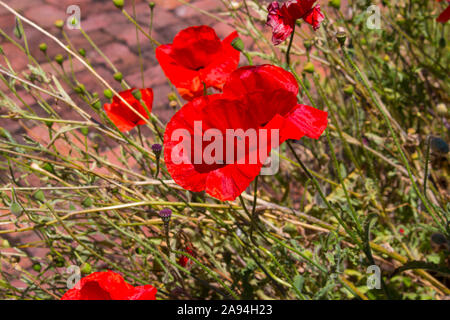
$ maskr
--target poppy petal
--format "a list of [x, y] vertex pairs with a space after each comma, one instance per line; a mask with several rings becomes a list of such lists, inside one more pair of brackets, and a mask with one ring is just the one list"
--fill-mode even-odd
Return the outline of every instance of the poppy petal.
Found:
[[292, 123], [298, 128], [307, 136], [314, 139], [318, 139], [326, 128], [328, 123], [327, 116], [327, 112], [314, 108], [310, 106], [299, 104], [295, 110], [288, 116], [288, 120]]
[[317, 5], [304, 16], [303, 17], [304, 21], [306, 22], [312, 26], [314, 30], [317, 30], [320, 26], [321, 22], [323, 21], [325, 17], [323, 13], [321, 12], [320, 5]]
[[156, 57], [167, 78], [169, 78], [172, 83], [178, 90], [183, 99], [190, 100], [203, 94], [203, 85], [200, 79], [200, 72], [186, 68], [177, 62], [172, 56], [172, 45], [163, 45], [156, 48]]
[[201, 78], [205, 83], [209, 87], [213, 87], [219, 90], [222, 90], [224, 84], [230, 74], [235, 70], [236, 70], [239, 64], [240, 52], [232, 47], [231, 43], [234, 39], [238, 37], [238, 32], [234, 32], [223, 40], [222, 46], [222, 50], [216, 55], [211, 63], [204, 69], [200, 70]]

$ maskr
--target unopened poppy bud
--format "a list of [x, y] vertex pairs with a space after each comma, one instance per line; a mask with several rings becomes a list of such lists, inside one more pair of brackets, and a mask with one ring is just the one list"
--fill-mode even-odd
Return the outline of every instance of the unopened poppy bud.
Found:
[[245, 47], [243, 42], [241, 38], [237, 37], [231, 43], [232, 47], [238, 51], [241, 52], [243, 51]]
[[341, 46], [344, 46], [347, 36], [345, 32], [338, 32], [336, 35], [336, 37]]
[[160, 155], [162, 151], [162, 145], [160, 144], [153, 144], [151, 148], [153, 152], [154, 152], [156, 156], [160, 156]]
[[343, 90], [344, 93], [348, 95], [352, 95], [354, 93], [354, 89], [353, 85], [347, 85]]
[[39, 46], [40, 51], [44, 52], [44, 54], [47, 50], [47, 48], [48, 48], [46, 43], [41, 43]]
[[87, 136], [89, 132], [89, 129], [87, 127], [83, 127], [82, 126], [81, 131], [84, 136]]
[[148, 3], [151, 10], [153, 10], [156, 4], [154, 3], [156, 2], [151, 1], [153, 2], [150, 2]]
[[436, 111], [437, 109], [437, 114], [440, 116], [447, 116], [447, 112], [448, 112], [446, 105], [443, 103], [439, 103], [437, 106]]
[[92, 272], [92, 268], [90, 264], [86, 262], [87, 263], [84, 263], [81, 267], [80, 272], [81, 270], [81, 273], [86, 275], [91, 273]]
[[113, 0], [114, 5], [119, 9], [122, 9], [124, 6], [124, 0]]
[[104, 94], [105, 98], [110, 99], [114, 98], [113, 97], [113, 94], [111, 90], [110, 89], [106, 89], [105, 91], [104, 89]]
[[37, 192], [36, 190], [36, 194], [35, 192], [33, 196], [34, 199], [43, 203], [45, 202], [45, 196], [42, 190], [38, 190]]
[[314, 73], [315, 69], [314, 64], [310, 62], [308, 62], [305, 66], [303, 70], [305, 72], [310, 73]]
[[172, 214], [172, 210], [167, 208], [164, 209], [163, 209], [159, 212], [159, 216], [160, 216], [164, 223], [164, 224], [168, 224], [170, 221]]
[[86, 52], [84, 48], [82, 48], [78, 50], [79, 54], [83, 57], [86, 57]]
[[101, 103], [99, 99], [97, 99], [91, 104], [94, 109], [99, 110], [101, 109]]
[[56, 55], [54, 59], [55, 59], [55, 60], [58, 64], [62, 65], [63, 61], [64, 61], [64, 57], [60, 54], [59, 54], [57, 55]]
[[12, 202], [10, 206], [10, 210], [12, 214], [16, 216], [20, 216], [22, 212], [22, 207], [19, 203], [15, 202]]
[[339, 0], [331, 0], [329, 3], [330, 6], [336, 9], [339, 9], [341, 4], [341, 1]]
[[57, 28], [62, 29], [64, 26], [64, 21], [60, 19], [58, 20], [56, 20], [54, 24]]
[[141, 100], [142, 98], [142, 94], [140, 90], [134, 90], [132, 93], [133, 95], [137, 100]]
[[42, 268], [40, 263], [34, 263], [32, 267], [34, 271], [39, 272], [40, 272]]
[[115, 76], [113, 76], [116, 81], [121, 82], [123, 78], [123, 74], [120, 72], [118, 72], [113, 75]]
[[86, 90], [85, 86], [82, 84], [78, 84], [80, 85], [77, 85], [74, 89], [75, 92], [80, 94], [85, 92]]

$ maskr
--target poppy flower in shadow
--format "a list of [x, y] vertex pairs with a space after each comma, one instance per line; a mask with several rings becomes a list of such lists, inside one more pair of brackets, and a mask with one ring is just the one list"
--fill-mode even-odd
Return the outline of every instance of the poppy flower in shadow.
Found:
[[[129, 131], [138, 125], [142, 125], [146, 123], [145, 119], [149, 118], [148, 114], [152, 111], [153, 99], [153, 90], [150, 88], [146, 89], [141, 89], [138, 91], [131, 89], [118, 93], [131, 107], [139, 113], [142, 117], [137, 114], [118, 97], [114, 96], [111, 104], [104, 104], [104, 110], [109, 118], [118, 128], [121, 132], [125, 132]], [[145, 108], [141, 103], [135, 96], [137, 96], [145, 103]]]
[[135, 287], [127, 283], [122, 276], [112, 271], [105, 272], [95, 272], [83, 278], [71, 289], [66, 292], [60, 300], [156, 300], [157, 289], [150, 285], [147, 285]]
[[181, 108], [168, 123], [164, 137], [165, 161], [168, 171], [176, 183], [188, 190], [195, 192], [205, 191], [211, 196], [223, 201], [233, 200], [241, 194], [259, 174], [272, 149], [288, 139], [298, 140], [304, 136], [318, 139], [327, 126], [327, 113], [309, 106], [297, 104], [298, 85], [292, 74], [279, 67], [271, 65], [245, 67], [238, 69], [229, 76], [222, 93], [196, 98]]
[[312, 25], [314, 30], [317, 30], [324, 18], [319, 5], [313, 6], [316, 0], [291, 0], [281, 5], [277, 2], [272, 2], [268, 7], [268, 12], [267, 25], [272, 27], [273, 33], [272, 42], [277, 45], [286, 40], [293, 31], [297, 19], [302, 19], [309, 24]]
[[221, 42], [213, 28], [206, 26], [194, 26], [180, 31], [175, 37], [172, 44], [159, 46], [156, 50], [156, 57], [162, 68], [165, 74], [177, 89], [182, 97], [186, 100], [191, 100], [202, 95], [205, 88], [214, 88], [221, 91], [228, 75], [237, 68], [239, 63], [240, 52], [232, 47], [231, 42], [238, 37], [237, 31], [232, 33]]

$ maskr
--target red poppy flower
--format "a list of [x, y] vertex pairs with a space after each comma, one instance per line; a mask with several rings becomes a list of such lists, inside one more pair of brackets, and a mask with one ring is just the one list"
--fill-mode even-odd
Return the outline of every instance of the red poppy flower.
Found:
[[[125, 104], [119, 97], [115, 96], [111, 104], [105, 104], [104, 109], [107, 115], [110, 119], [118, 128], [122, 132], [126, 132], [131, 130], [137, 125], [139, 125], [147, 123]], [[124, 99], [140, 114], [147, 120], [149, 117], [147, 111], [140, 102], [133, 94], [134, 88], [118, 93]], [[144, 102], [149, 113], [152, 111], [153, 99], [153, 90], [150, 88], [140, 90], [141, 96], [141, 100]]]
[[[190, 261], [190, 259], [186, 256], [183, 255], [179, 258], [178, 263], [179, 265], [183, 267], [186, 267]], [[183, 250], [192, 256], [195, 256], [195, 254], [193, 250], [188, 246], [185, 246], [187, 247]]]
[[[297, 104], [298, 85], [292, 74], [279, 67], [269, 65], [242, 67], [232, 73], [225, 84], [222, 94], [216, 94], [197, 98], [183, 106], [172, 118], [166, 128], [164, 140], [166, 166], [173, 179], [185, 189], [196, 192], [205, 191], [212, 196], [222, 201], [233, 200], [245, 190], [259, 173], [272, 148], [276, 147], [287, 139], [299, 139], [305, 135], [317, 139], [327, 127], [327, 113], [309, 106]], [[229, 149], [226, 143], [232, 141]], [[279, 134], [273, 136], [274, 132]]]
[[95, 272], [83, 278], [71, 289], [66, 292], [60, 300], [155, 300], [156, 298], [157, 289], [150, 285], [134, 287], [126, 282], [121, 275], [111, 271], [105, 272]]
[[231, 42], [238, 36], [237, 32], [232, 33], [221, 42], [213, 28], [206, 26], [194, 26], [180, 31], [175, 37], [172, 44], [159, 46], [156, 50], [156, 57], [166, 75], [177, 89], [182, 97], [187, 100], [191, 100], [195, 97], [203, 95], [204, 87], [208, 88], [212, 87], [221, 91], [228, 75], [237, 68], [239, 63], [240, 52], [235, 49], [231, 46]]
[[268, 14], [267, 23], [273, 30], [272, 42], [277, 45], [286, 40], [293, 31], [297, 19], [302, 19], [309, 24], [312, 25], [314, 30], [316, 30], [320, 27], [320, 23], [324, 18], [319, 5], [313, 6], [316, 0], [289, 0], [280, 7], [279, 2], [272, 2], [268, 7]]
[[[450, 6], [448, 6], [439, 16], [437, 19], [437, 22], [445, 23], [446, 22], [450, 19]], [[441, 2], [441, 0], [438, 0], [438, 2]], [[449, 2], [450, 2], [450, 1], [446, 1]]]

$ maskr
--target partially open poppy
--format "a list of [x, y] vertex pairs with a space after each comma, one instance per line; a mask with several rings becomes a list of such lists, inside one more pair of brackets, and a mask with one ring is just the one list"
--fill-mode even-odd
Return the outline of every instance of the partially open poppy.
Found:
[[83, 278], [71, 289], [66, 292], [60, 300], [155, 300], [156, 298], [157, 289], [150, 285], [134, 287], [125, 281], [122, 276], [112, 271], [105, 272], [95, 272]]
[[[119, 97], [115, 96], [111, 104], [105, 104], [104, 109], [107, 115], [110, 119], [118, 128], [122, 132], [126, 132], [131, 130], [137, 125], [142, 125], [146, 123], [143, 119], [126, 105]], [[119, 93], [119, 95], [133, 107], [143, 118], [148, 119], [149, 117], [148, 113], [152, 112], [153, 98], [153, 90], [150, 88], [139, 90], [141, 99], [145, 104], [145, 108], [141, 103], [133, 94], [134, 89], [130, 89]]]
[[197, 98], [183, 106], [172, 118], [167, 126], [164, 138], [165, 162], [168, 170], [174, 180], [185, 189], [196, 192], [203, 191], [220, 200], [233, 200], [245, 190], [259, 173], [271, 150], [288, 139], [299, 139], [305, 135], [317, 139], [327, 127], [327, 113], [309, 106], [297, 104], [298, 85], [292, 74], [279, 67], [269, 65], [242, 67], [232, 73], [225, 84], [222, 94], [216, 94]]
[[[447, 22], [450, 18], [450, 6], [449, 6], [438, 16], [437, 21], [443, 23]], [[443, 0], [437, 0], [440, 2]], [[450, 3], [450, 1], [446, 1]]]
[[320, 27], [320, 23], [324, 18], [319, 5], [313, 6], [316, 0], [290, 0], [280, 6], [278, 2], [272, 2], [268, 7], [268, 14], [267, 23], [273, 30], [272, 42], [277, 45], [286, 40], [289, 36], [293, 32], [296, 20], [301, 19], [313, 26], [314, 30], [316, 30]]
[[191, 100], [202, 95], [204, 88], [213, 88], [221, 90], [229, 74], [237, 68], [239, 63], [240, 52], [235, 49], [231, 46], [231, 42], [238, 36], [237, 32], [232, 33], [222, 41], [218, 37], [214, 29], [208, 26], [194, 26], [180, 31], [175, 37], [172, 44], [159, 46], [156, 50], [156, 57], [166, 75], [177, 89], [182, 97], [187, 100]]

